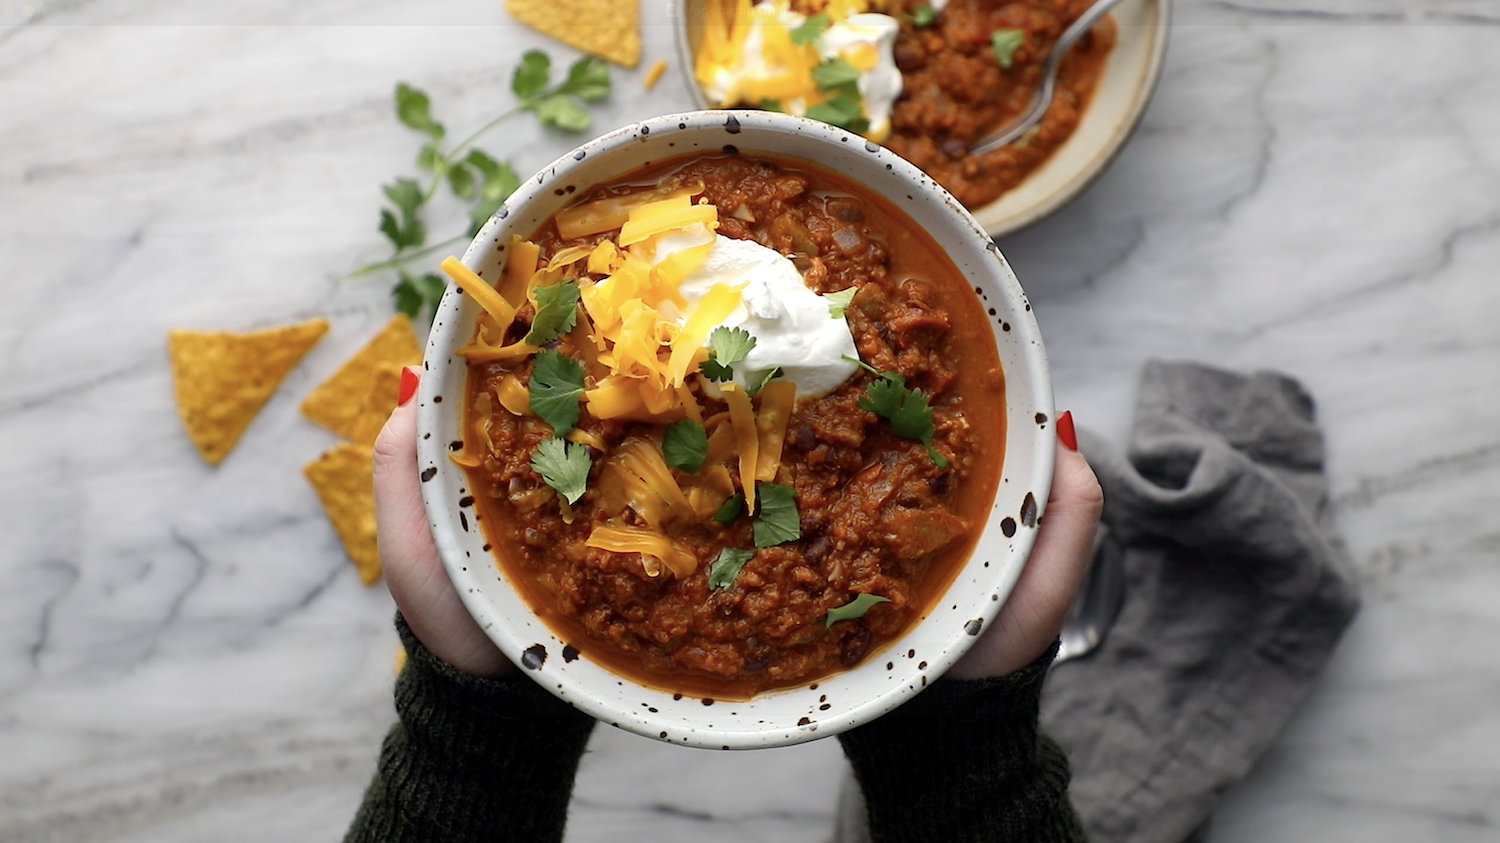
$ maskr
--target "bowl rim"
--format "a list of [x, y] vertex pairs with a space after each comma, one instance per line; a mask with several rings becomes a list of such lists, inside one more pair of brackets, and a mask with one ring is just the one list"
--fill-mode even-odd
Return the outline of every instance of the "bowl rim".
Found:
[[[1019, 231], [1052, 215], [1076, 198], [1101, 177], [1121, 152], [1138, 127], [1150, 102], [1153, 98], [1164, 66], [1172, 13], [1172, 0], [1138, 0], [1146, 5], [1152, 16], [1146, 60], [1134, 89], [1131, 103], [1100, 148], [1101, 152], [1091, 157], [1088, 164], [1041, 200], [1019, 211], [997, 216], [995, 211], [1004, 199], [1004, 195], [981, 207], [969, 210], [991, 237], [999, 238]], [[699, 109], [713, 109], [694, 77], [695, 58], [691, 47], [686, 10], [690, 0], [671, 0], [674, 46], [680, 66], [684, 68], [681, 79], [692, 101]]]
[[[506, 617], [481, 584], [480, 569], [505, 584], [505, 576], [490, 552], [475, 561], [476, 540], [464, 512], [467, 474], [447, 457], [455, 442], [453, 418], [462, 419], [462, 400], [441, 404], [444, 378], [467, 379], [467, 366], [451, 352], [468, 340], [478, 305], [450, 284], [438, 308], [428, 340], [418, 400], [418, 457], [424, 506], [440, 558], [465, 607], [507, 657], [550, 692], [603, 722], [663, 741], [707, 748], [736, 749], [787, 745], [835, 734], [894, 709], [927, 684], [928, 674], [939, 675], [962, 655], [1000, 610], [1029, 555], [1050, 487], [1056, 432], [1042, 418], [1055, 416], [1045, 349], [1024, 291], [988, 234], [961, 205], [921, 171], [889, 151], [828, 124], [771, 112], [700, 111], [665, 115], [633, 123], [596, 138], [563, 155], [522, 184], [471, 242], [461, 261], [477, 273], [511, 228], [522, 225], [532, 203], [558, 203], [554, 186], [584, 164], [648, 139], [661, 140], [676, 132], [730, 131], [750, 155], [761, 150], [744, 141], [762, 136], [785, 140], [793, 134], [812, 139], [813, 145], [874, 158], [956, 214], [950, 236], [970, 239], [973, 260], [983, 260], [993, 274], [968, 278], [979, 293], [987, 280], [1001, 301], [989, 302], [1014, 321], [1006, 327], [1006, 341], [1015, 343], [1025, 376], [1007, 367], [1006, 436], [1001, 485], [1007, 484], [1017, 440], [1029, 445], [1015, 457], [1030, 470], [1023, 476], [1027, 499], [1011, 522], [995, 571], [985, 573], [983, 594], [965, 595], [952, 606], [975, 616], [963, 625], [964, 636], [950, 630], [930, 652], [926, 637], [911, 648], [933, 653], [919, 667], [904, 664], [880, 690], [839, 705], [826, 719], [804, 717], [750, 725], [755, 709], [787, 708], [774, 701], [808, 692], [808, 685], [766, 691], [744, 702], [728, 702], [737, 726], [717, 727], [677, 704], [684, 699], [708, 711], [701, 699], [643, 686], [594, 666], [641, 701], [639, 708], [606, 698], [584, 660], [540, 624], [531, 608], [522, 604], [524, 617]], [[810, 689], [865, 683], [854, 676], [880, 663], [869, 653], [857, 667], [819, 680]], [[937, 606], [885, 649], [913, 644], [917, 632], [933, 633]], [[961, 579], [976, 568], [975, 558], [992, 552], [977, 546], [939, 602], [946, 605]], [[548, 659], [544, 644], [526, 644], [528, 635], [545, 635], [563, 650], [564, 659]], [[827, 163], [767, 149], [766, 153], [832, 169]], [[981, 542], [999, 529], [993, 514], [982, 526]], [[1034, 410], [1037, 424], [1017, 426], [1016, 415]], [[1028, 386], [1022, 402], [1009, 391], [1013, 379]], [[632, 169], [624, 165], [589, 186]], [[501, 600], [520, 601], [513, 593], [496, 592]], [[998, 320], [990, 331], [1001, 344]], [[540, 647], [540, 659], [527, 660]], [[1025, 430], [1018, 440], [1010, 431]]]

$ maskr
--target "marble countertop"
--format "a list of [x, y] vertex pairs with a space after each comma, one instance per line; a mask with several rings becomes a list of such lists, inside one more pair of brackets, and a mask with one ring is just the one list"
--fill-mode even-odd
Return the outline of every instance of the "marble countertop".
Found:
[[[391, 88], [402, 79], [426, 89], [451, 127], [474, 127], [510, 105], [509, 71], [524, 46], [544, 46], [562, 61], [573, 54], [508, 21], [497, 0], [396, 3], [389, 0], [267, 0], [194, 4], [182, 0], [0, 3], [0, 665], [0, 840], [17, 841], [333, 840], [348, 825], [390, 720], [394, 638], [389, 595], [360, 585], [299, 470], [334, 440], [296, 415], [297, 403], [389, 317], [388, 280], [340, 282], [349, 268], [381, 256], [379, 184], [411, 170], [416, 138], [392, 119]], [[1460, 841], [1491, 839], [1500, 820], [1500, 661], [1492, 655], [1500, 632], [1500, 283], [1500, 3], [1493, 0], [1185, 0], [1177, 5], [1166, 68], [1140, 129], [1106, 175], [1064, 211], [1000, 243], [1031, 296], [1052, 357], [1059, 406], [1118, 442], [1127, 434], [1138, 367], [1153, 356], [1284, 372], [1308, 386], [1327, 436], [1332, 496], [1366, 600], [1314, 694], [1249, 779], [1226, 795], [1213, 840]], [[569, 840], [823, 840], [829, 832], [842, 757], [834, 741], [748, 754], [681, 750], [601, 728], [583, 762]], [[169, 327], [248, 330], [315, 316], [333, 326], [218, 469], [200, 462], [175, 418], [164, 341]], [[616, 95], [594, 114], [598, 129], [689, 106], [661, 0], [646, 0], [643, 68], [614, 73]], [[577, 142], [519, 119], [482, 144], [527, 174]], [[642, 70], [658, 57], [675, 65], [652, 92], [641, 88]]]

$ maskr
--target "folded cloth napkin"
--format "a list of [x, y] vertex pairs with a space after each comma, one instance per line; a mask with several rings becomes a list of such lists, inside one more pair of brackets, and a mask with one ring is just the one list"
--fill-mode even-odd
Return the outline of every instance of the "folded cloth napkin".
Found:
[[1100, 438], [1084, 431], [1079, 441], [1105, 491], [1104, 521], [1124, 549], [1127, 589], [1119, 617], [1100, 648], [1084, 658], [1054, 666], [1043, 693], [1043, 726], [1067, 751], [1073, 770], [1072, 797], [1093, 843], [1171, 843], [1207, 839], [1207, 822], [1222, 791], [1245, 776], [1309, 690], [1357, 608], [1358, 597], [1341, 542], [1330, 525], [1323, 465], [1323, 444], [1310, 397], [1294, 379], [1266, 371], [1247, 376], [1193, 364], [1152, 361], [1144, 367], [1128, 454], [1123, 457]]
[[[1208, 838], [1208, 820], [1221, 793], [1247, 773], [1307, 693], [1358, 606], [1357, 594], [1341, 542], [1330, 524], [1323, 467], [1323, 447], [1310, 396], [1291, 378], [1267, 372], [1246, 376], [1193, 364], [1152, 361], [1144, 367], [1128, 455], [1122, 456], [1099, 436], [1080, 430], [1080, 444], [1103, 486], [1109, 539], [1123, 545], [1127, 590], [1118, 618], [1100, 647], [1085, 657], [1053, 666], [1042, 695], [1042, 726], [1067, 752], [1073, 769], [1072, 798], [1092, 843], [1195, 843]], [[846, 775], [837, 811], [836, 843], [869, 841], [858, 785]]]

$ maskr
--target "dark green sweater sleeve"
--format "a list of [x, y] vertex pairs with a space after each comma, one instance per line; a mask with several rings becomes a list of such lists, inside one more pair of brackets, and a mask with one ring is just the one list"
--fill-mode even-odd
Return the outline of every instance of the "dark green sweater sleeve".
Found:
[[872, 843], [905, 843], [909, 841], [943, 841], [947, 843], [1076, 843], [1087, 839], [1066, 793], [1070, 777], [1066, 756], [1038, 727], [1040, 695], [1044, 677], [1056, 653], [1055, 648], [1029, 667], [1003, 678], [971, 681], [940, 680], [893, 713], [839, 736], [864, 794]]
[[430, 655], [398, 615], [397, 627], [409, 658], [396, 683], [395, 700], [398, 719], [384, 741], [376, 772], [346, 838], [346, 843], [431, 843], [435, 841], [561, 841], [577, 767], [595, 721], [552, 696], [524, 676], [495, 682], [462, 674]]

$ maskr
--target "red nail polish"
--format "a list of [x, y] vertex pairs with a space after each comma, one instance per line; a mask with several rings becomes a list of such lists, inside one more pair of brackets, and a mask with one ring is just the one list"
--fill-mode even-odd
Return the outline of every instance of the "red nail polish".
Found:
[[415, 370], [409, 367], [402, 368], [398, 399], [398, 406], [403, 406], [410, 401], [416, 390], [420, 380]]
[[1076, 452], [1078, 449], [1076, 433], [1071, 411], [1065, 411], [1057, 418], [1056, 427], [1056, 433], [1059, 440], [1068, 449]]

